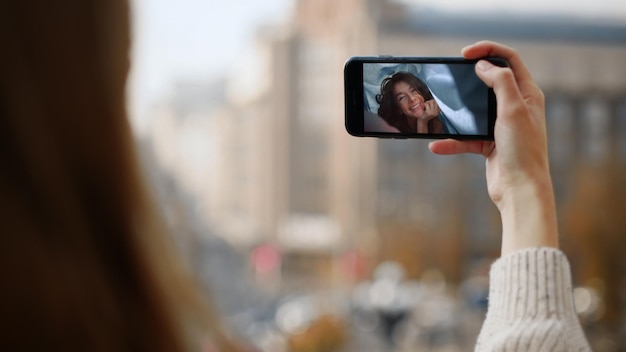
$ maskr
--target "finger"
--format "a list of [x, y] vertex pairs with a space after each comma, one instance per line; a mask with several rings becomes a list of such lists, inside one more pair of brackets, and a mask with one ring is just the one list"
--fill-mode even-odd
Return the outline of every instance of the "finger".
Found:
[[437, 112], [438, 107], [434, 99], [427, 101], [425, 105], [426, 107], [426, 111], [427, 111], [429, 115], [435, 116], [438, 115], [438, 110]]
[[480, 41], [472, 45], [466, 47], [462, 49], [463, 56], [468, 59], [473, 59], [487, 57], [491, 56], [504, 58], [508, 61], [515, 74], [521, 79], [531, 79], [530, 74], [518, 53], [515, 49], [495, 42], [487, 41]]
[[[506, 67], [499, 67], [485, 60], [480, 60], [476, 66], [476, 72], [480, 79], [484, 81], [487, 86], [492, 87], [497, 98], [499, 108], [505, 108], [510, 111], [523, 108], [525, 106], [523, 98], [513, 73], [511, 69]], [[516, 114], [508, 114], [504, 116], [516, 116]]]
[[432, 153], [442, 155], [450, 155], [470, 153], [473, 154], [481, 154], [487, 157], [493, 149], [493, 142], [479, 141], [463, 141], [451, 139], [446, 139], [430, 142], [429, 144], [429, 148]]
[[433, 111], [433, 100], [428, 100], [430, 101], [425, 102], [425, 111], [426, 111], [428, 115], [432, 115]]
[[481, 41], [466, 47], [462, 51], [464, 57], [468, 59], [473, 59], [491, 56], [504, 58], [508, 61], [523, 95], [536, 93], [537, 88], [529, 71], [516, 50], [507, 46], [497, 43], [489, 41]]

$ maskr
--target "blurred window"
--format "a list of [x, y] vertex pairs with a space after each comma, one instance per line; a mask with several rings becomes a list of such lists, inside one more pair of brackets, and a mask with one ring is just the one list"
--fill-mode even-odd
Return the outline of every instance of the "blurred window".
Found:
[[333, 100], [332, 90], [328, 89], [329, 81], [332, 81], [334, 73], [332, 69], [334, 51], [329, 47], [328, 43], [322, 40], [309, 39], [301, 41], [298, 46], [299, 51], [297, 55], [298, 71], [297, 91], [298, 97], [298, 117], [302, 124], [308, 128], [313, 128], [318, 127], [322, 128], [330, 122], [329, 116], [333, 115], [332, 106], [328, 102]]
[[609, 134], [610, 118], [609, 107], [606, 101], [596, 97], [593, 97], [588, 100], [583, 102], [581, 109], [581, 131], [580, 137], [583, 149], [583, 155], [591, 160], [595, 160], [599, 159], [607, 154], [609, 145]]
[[557, 163], [566, 163], [572, 152], [572, 146], [576, 137], [574, 128], [575, 118], [574, 108], [571, 100], [564, 96], [556, 96], [547, 98], [546, 109], [546, 115], [548, 132], [549, 150], [553, 161]]
[[617, 139], [619, 151], [618, 152], [622, 160], [626, 159], [626, 138], [618, 134], [621, 132], [626, 131], [626, 97], [620, 100], [617, 105], [617, 129], [616, 127], [617, 135], [614, 137]]

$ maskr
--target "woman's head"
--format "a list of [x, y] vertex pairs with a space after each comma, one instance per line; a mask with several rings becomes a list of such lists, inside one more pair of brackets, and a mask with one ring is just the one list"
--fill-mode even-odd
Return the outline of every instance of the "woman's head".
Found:
[[381, 84], [381, 92], [375, 97], [379, 105], [378, 114], [391, 125], [403, 132], [411, 130], [408, 119], [416, 119], [420, 117], [424, 114], [424, 102], [433, 99], [432, 95], [424, 82], [414, 75], [408, 72], [398, 72], [393, 75], [384, 79]]
[[7, 350], [77, 350], [108, 351], [131, 350], [172, 351], [184, 349], [190, 339], [188, 326], [200, 321], [202, 332], [219, 342], [217, 327], [197, 316], [206, 311], [165, 235], [157, 213], [147, 192], [136, 156], [135, 145], [126, 115], [125, 88], [129, 64], [130, 30], [127, 0], [69, 0], [58, 2], [24, 1], [0, 2], [0, 43], [3, 49], [0, 62], [0, 212], [3, 216], [0, 240], [0, 278], [4, 287], [0, 294], [1, 346]]

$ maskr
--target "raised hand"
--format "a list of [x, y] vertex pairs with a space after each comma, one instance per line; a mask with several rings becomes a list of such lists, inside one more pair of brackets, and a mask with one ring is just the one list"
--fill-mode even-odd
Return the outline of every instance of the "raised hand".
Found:
[[442, 154], [477, 153], [486, 156], [486, 176], [489, 195], [498, 208], [502, 217], [503, 231], [502, 254], [523, 248], [541, 246], [558, 247], [556, 217], [553, 191], [548, 162], [544, 95], [535, 83], [520, 57], [514, 49], [493, 42], [483, 41], [462, 49], [464, 57], [470, 59], [492, 56], [504, 58], [509, 62], [510, 67], [498, 67], [485, 60], [479, 61], [476, 66], [477, 75], [489, 86], [493, 88], [497, 99], [497, 118], [494, 133], [494, 141], [470, 141], [444, 140], [432, 142], [429, 147], [433, 153]]

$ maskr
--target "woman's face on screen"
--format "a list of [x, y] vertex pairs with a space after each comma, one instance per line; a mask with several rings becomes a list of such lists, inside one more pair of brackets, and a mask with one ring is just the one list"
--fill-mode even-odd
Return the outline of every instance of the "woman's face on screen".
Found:
[[395, 84], [393, 92], [396, 103], [402, 113], [408, 117], [419, 118], [423, 116], [425, 111], [424, 103], [425, 99], [416, 89], [406, 82], [400, 81]]

